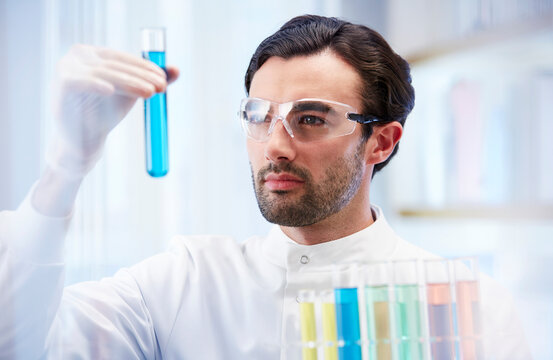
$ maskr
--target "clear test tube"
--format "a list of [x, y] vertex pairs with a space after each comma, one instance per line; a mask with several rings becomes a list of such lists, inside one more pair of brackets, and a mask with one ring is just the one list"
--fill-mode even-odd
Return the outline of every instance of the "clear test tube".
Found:
[[449, 260], [437, 259], [435, 260], [427, 260], [424, 262], [428, 311], [428, 317], [431, 355], [432, 359], [448, 360], [452, 360], [456, 358], [455, 344], [454, 315], [454, 307], [453, 298], [451, 294], [451, 279], [449, 265]]
[[476, 360], [484, 358], [482, 340], [479, 287], [478, 274], [478, 263], [476, 258], [472, 257], [465, 257], [463, 258], [457, 258], [452, 260], [453, 274], [455, 285], [456, 307], [458, 324], [458, 334], [460, 341], [460, 352], [463, 360]]
[[345, 265], [335, 265], [333, 272], [333, 281], [335, 300], [336, 321], [338, 344], [338, 353], [340, 359], [356, 360], [361, 360], [362, 356], [360, 333], [359, 305], [358, 296], [359, 272], [357, 264], [347, 264]]
[[320, 296], [321, 306], [322, 325], [323, 341], [323, 346], [324, 360], [338, 360], [337, 343], [337, 329], [336, 320], [335, 301], [334, 290], [326, 290], [321, 292]]
[[314, 290], [300, 290], [298, 294], [298, 301], [300, 308], [300, 326], [302, 346], [302, 360], [317, 360], [317, 329], [315, 311], [315, 306], [316, 296]]
[[415, 260], [403, 260], [393, 262], [393, 269], [395, 296], [394, 314], [395, 316], [395, 338], [398, 342], [397, 351], [398, 355], [397, 358], [401, 360], [422, 360], [424, 357], [424, 338], [422, 322], [422, 306], [420, 285], [422, 280], [419, 274], [419, 261]]
[[[156, 93], [148, 99], [144, 99], [145, 127], [145, 138], [146, 168], [147, 172], [153, 177], [161, 177], [166, 175], [169, 169], [168, 147], [167, 112], [166, 93]], [[142, 28], [142, 52], [143, 58], [151, 61], [160, 67], [165, 70], [165, 28]]]
[[369, 263], [363, 269], [365, 288], [365, 297], [367, 328], [367, 334], [369, 342], [369, 359], [391, 360], [393, 355], [392, 351], [391, 332], [391, 312], [389, 287], [392, 281], [391, 264], [388, 262]]

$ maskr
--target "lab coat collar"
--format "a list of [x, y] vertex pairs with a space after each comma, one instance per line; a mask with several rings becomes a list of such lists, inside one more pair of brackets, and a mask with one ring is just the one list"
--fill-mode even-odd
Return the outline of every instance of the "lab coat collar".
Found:
[[315, 245], [302, 245], [297, 243], [284, 234], [279, 226], [273, 226], [263, 244], [262, 249], [263, 256], [270, 262], [289, 271], [309, 271], [330, 266], [338, 263], [379, 261], [390, 259], [396, 250], [399, 240], [385, 219], [380, 208], [371, 206], [376, 219], [373, 223], [361, 231], [339, 239]]

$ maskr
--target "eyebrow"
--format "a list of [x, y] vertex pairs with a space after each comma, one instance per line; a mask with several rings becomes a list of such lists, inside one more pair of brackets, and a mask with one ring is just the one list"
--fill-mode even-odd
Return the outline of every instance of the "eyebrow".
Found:
[[293, 108], [289, 111], [293, 112], [310, 111], [316, 111], [320, 112], [327, 113], [333, 110], [330, 106], [321, 102], [313, 101], [301, 101], [299, 102], [295, 102]]

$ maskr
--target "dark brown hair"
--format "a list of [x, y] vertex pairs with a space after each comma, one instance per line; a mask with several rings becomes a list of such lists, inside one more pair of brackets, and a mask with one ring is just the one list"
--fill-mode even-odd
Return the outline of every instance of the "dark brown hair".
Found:
[[[380, 34], [366, 26], [354, 24], [335, 18], [331, 18], [313, 15], [306, 15], [296, 17], [287, 22], [276, 32], [264, 40], [258, 47], [252, 57], [245, 76], [245, 87], [248, 94], [253, 77], [256, 72], [270, 57], [275, 56], [287, 59], [295, 56], [316, 54], [329, 49], [339, 56], [357, 70], [362, 80], [362, 88], [359, 92], [363, 103], [362, 113], [366, 115], [374, 115], [386, 122], [398, 121], [403, 127], [408, 115], [414, 106], [414, 90], [411, 84], [410, 68], [408, 63], [395, 53]], [[397, 152], [398, 145], [386, 161], [376, 165], [373, 175], [384, 167]], [[372, 133], [372, 125], [363, 125], [363, 136], [366, 141]]]

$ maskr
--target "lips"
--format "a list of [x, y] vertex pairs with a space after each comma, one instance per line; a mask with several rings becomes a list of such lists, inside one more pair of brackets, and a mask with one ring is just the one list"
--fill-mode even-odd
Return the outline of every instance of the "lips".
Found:
[[267, 188], [272, 191], [284, 191], [291, 190], [298, 187], [303, 186], [304, 180], [289, 174], [283, 173], [278, 174], [270, 173], [264, 179], [264, 183]]

